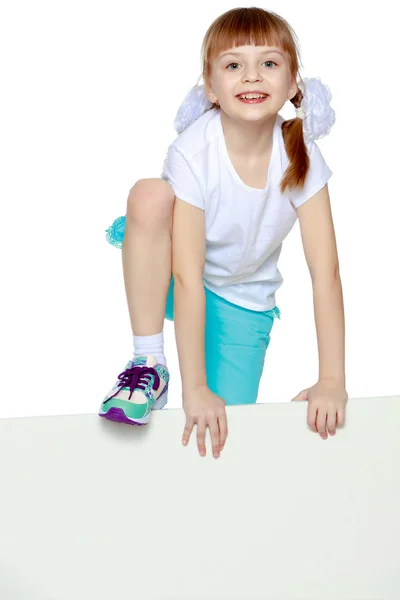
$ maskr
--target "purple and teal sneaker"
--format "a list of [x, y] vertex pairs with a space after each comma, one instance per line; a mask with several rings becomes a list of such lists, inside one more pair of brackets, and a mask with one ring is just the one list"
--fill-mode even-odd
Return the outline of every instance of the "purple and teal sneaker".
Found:
[[152, 355], [139, 355], [127, 362], [124, 372], [118, 375], [118, 380], [104, 399], [99, 410], [99, 415], [113, 421], [135, 425], [144, 425], [149, 423], [151, 410], [161, 409], [167, 404], [168, 387], [170, 376], [168, 369], [157, 361], [156, 357]]

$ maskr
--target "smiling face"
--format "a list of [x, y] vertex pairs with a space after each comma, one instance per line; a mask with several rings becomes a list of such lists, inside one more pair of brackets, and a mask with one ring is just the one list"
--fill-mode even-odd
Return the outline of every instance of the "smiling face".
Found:
[[[233, 117], [258, 120], [268, 115], [276, 115], [288, 99], [292, 98], [297, 91], [296, 81], [291, 76], [288, 57], [281, 48], [274, 46], [262, 46], [247, 45], [231, 48], [222, 52], [214, 59], [212, 69], [210, 84], [205, 83], [208, 99], [214, 103], [217, 99], [221, 107], [226, 113]], [[239, 100], [237, 96], [249, 90], [259, 91], [269, 96], [265, 101], [257, 103], [245, 103]]]

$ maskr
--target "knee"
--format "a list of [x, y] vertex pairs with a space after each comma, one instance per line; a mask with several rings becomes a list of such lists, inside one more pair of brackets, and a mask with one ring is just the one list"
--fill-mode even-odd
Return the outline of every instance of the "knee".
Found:
[[173, 210], [175, 195], [173, 189], [166, 181], [160, 178], [151, 178], [147, 179], [141, 179], [137, 181], [131, 189], [128, 195], [126, 216], [133, 219], [143, 225], [146, 225], [163, 222], [170, 222]]

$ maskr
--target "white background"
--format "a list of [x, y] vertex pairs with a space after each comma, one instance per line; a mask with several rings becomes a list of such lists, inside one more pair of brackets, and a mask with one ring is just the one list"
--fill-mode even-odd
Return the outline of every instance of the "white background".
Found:
[[[105, 231], [117, 216], [125, 214], [128, 192], [137, 179], [160, 176], [167, 147], [177, 137], [172, 124], [178, 107], [201, 73], [200, 47], [207, 28], [218, 15], [236, 6], [249, 6], [253, 3], [204, 2], [197, 12], [192, 4], [180, 2], [70, 2], [2, 2], [0, 13], [1, 97], [1, 270], [3, 285], [1, 295], [1, 374], [0, 417], [96, 413], [101, 402], [134, 351], [124, 287], [121, 251], [106, 242]], [[398, 33], [393, 4], [360, 2], [326, 5], [316, 2], [281, 1], [258, 5], [277, 12], [290, 22], [300, 40], [301, 77], [319, 77], [330, 89], [337, 120], [330, 134], [317, 142], [333, 174], [329, 187], [339, 255], [346, 319], [346, 373], [349, 398], [400, 394], [398, 339], [400, 331], [398, 150]], [[284, 281], [276, 296], [283, 318], [275, 321], [257, 402], [286, 402], [318, 379], [318, 359], [311, 286], [297, 222], [284, 243], [279, 265]], [[169, 408], [181, 407], [181, 386], [173, 323], [165, 320], [165, 351], [171, 375]], [[287, 118], [294, 116], [294, 107], [288, 102], [280, 113]]]

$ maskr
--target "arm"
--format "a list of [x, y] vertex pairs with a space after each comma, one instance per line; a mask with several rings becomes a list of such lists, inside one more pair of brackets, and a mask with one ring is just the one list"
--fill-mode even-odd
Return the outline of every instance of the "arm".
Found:
[[182, 382], [182, 389], [183, 395], [190, 389], [207, 385], [205, 363], [205, 293], [202, 279], [205, 261], [205, 233], [204, 210], [194, 206], [175, 197], [172, 237], [172, 272], [174, 279], [174, 318], [175, 332]]
[[334, 380], [340, 383], [345, 387], [345, 326], [343, 298], [334, 228], [327, 183], [323, 188], [297, 209], [305, 257], [308, 265], [312, 281], [314, 306], [314, 313], [318, 343], [319, 361], [319, 380]]
[[205, 346], [204, 342], [205, 322], [205, 294], [203, 284], [186, 284], [177, 278], [174, 287], [174, 313], [175, 333], [181, 374], [183, 395], [190, 390], [202, 385], [207, 386], [205, 364]]
[[318, 343], [319, 363], [319, 380], [334, 380], [346, 387], [345, 370], [345, 328], [343, 298], [341, 282], [339, 271], [335, 275], [330, 278], [321, 279], [313, 281], [314, 315], [316, 327]]

